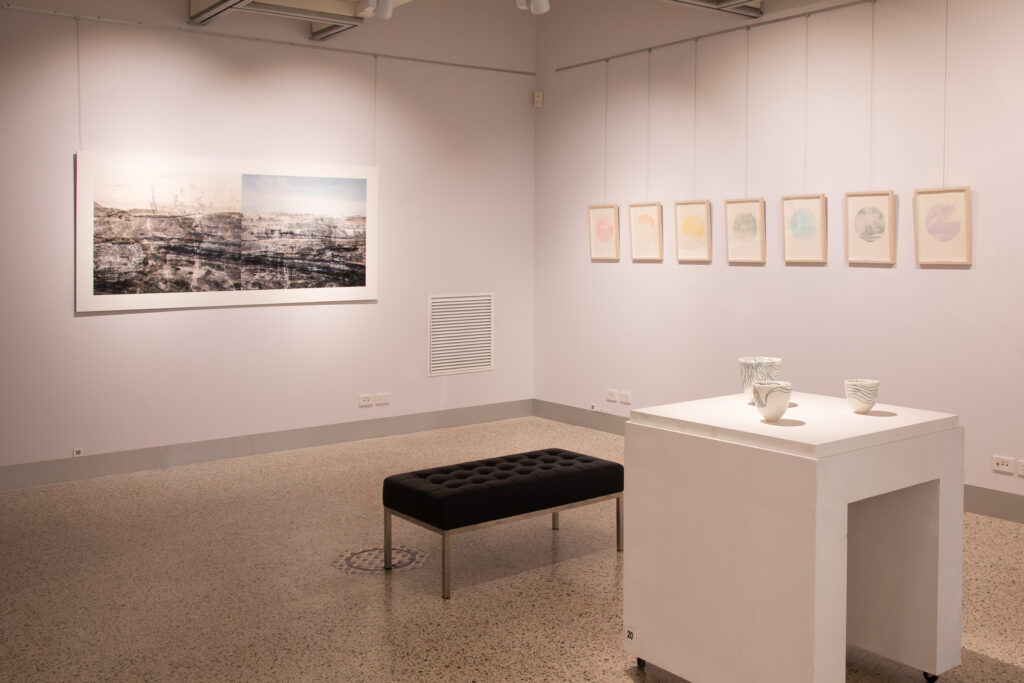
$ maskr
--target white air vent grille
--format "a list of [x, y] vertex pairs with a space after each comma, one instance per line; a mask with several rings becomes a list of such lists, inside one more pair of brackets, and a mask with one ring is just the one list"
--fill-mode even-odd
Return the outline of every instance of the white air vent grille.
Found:
[[478, 295], [434, 296], [429, 298], [429, 375], [438, 375], [493, 370], [493, 294]]

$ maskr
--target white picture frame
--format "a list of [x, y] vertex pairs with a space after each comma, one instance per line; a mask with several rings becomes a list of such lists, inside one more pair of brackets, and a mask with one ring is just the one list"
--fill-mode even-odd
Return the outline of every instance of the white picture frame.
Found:
[[75, 306], [78, 313], [377, 300], [378, 254], [378, 173], [376, 167], [144, 155], [80, 151], [76, 156]]

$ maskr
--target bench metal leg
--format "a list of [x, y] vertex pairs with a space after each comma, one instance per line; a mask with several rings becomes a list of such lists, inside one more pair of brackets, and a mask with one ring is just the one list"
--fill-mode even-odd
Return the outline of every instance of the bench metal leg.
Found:
[[384, 508], [384, 519], [385, 550], [384, 554], [385, 569], [392, 569], [392, 517], [396, 516], [441, 535], [442, 593], [442, 599], [451, 599], [452, 567], [451, 535], [542, 514], [552, 514], [552, 528], [556, 531], [559, 527], [559, 512], [566, 510], [616, 498], [616, 529], [617, 551], [623, 551], [624, 526], [623, 495], [619, 494], [610, 494], [549, 509], [537, 511], [465, 526], [450, 530], [445, 530], [435, 527], [404, 513]]
[[616, 529], [617, 549], [619, 552], [623, 551], [623, 537], [624, 533], [623, 524], [624, 519], [623, 500], [622, 494], [616, 497]]
[[392, 569], [392, 518], [390, 510], [384, 509], [384, 569], [388, 570]]
[[442, 599], [450, 599], [451, 589], [451, 557], [450, 534], [446, 531], [441, 531], [442, 541]]

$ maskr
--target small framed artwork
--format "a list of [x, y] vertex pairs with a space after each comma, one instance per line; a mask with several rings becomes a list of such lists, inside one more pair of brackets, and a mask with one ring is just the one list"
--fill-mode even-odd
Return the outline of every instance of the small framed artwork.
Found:
[[675, 215], [677, 258], [680, 263], [692, 262], [701, 263], [711, 262], [711, 202], [706, 200], [676, 202], [674, 206]]
[[633, 261], [663, 261], [662, 207], [660, 203], [644, 203], [642, 204], [630, 204], [629, 209], [631, 254]]
[[593, 205], [588, 208], [588, 215], [590, 250], [591, 261], [618, 261], [620, 256], [619, 212], [618, 205], [611, 204], [609, 205]]
[[893, 191], [881, 191], [879, 192], [853, 192], [845, 194], [845, 221], [847, 262], [851, 264], [876, 264], [891, 265], [895, 263], [895, 196]]
[[914, 199], [915, 237], [917, 261], [919, 265], [971, 265], [971, 250], [970, 191], [968, 187], [916, 190]]
[[758, 199], [746, 199], [726, 200], [725, 205], [727, 260], [730, 263], [765, 263], [765, 229], [764, 198]]
[[819, 264], [827, 262], [827, 225], [826, 198], [823, 194], [816, 195], [782, 196], [782, 218], [784, 262], [789, 263], [814, 263]]

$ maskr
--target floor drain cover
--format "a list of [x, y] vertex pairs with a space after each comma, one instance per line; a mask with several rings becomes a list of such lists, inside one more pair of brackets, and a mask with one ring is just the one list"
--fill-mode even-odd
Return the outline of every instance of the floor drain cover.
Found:
[[[345, 572], [358, 574], [384, 572], [384, 547], [373, 548], [349, 551], [342, 554], [332, 562], [332, 566], [336, 567]], [[399, 571], [415, 569], [423, 565], [428, 556], [425, 552], [411, 548], [401, 547], [392, 547], [392, 571]]]

